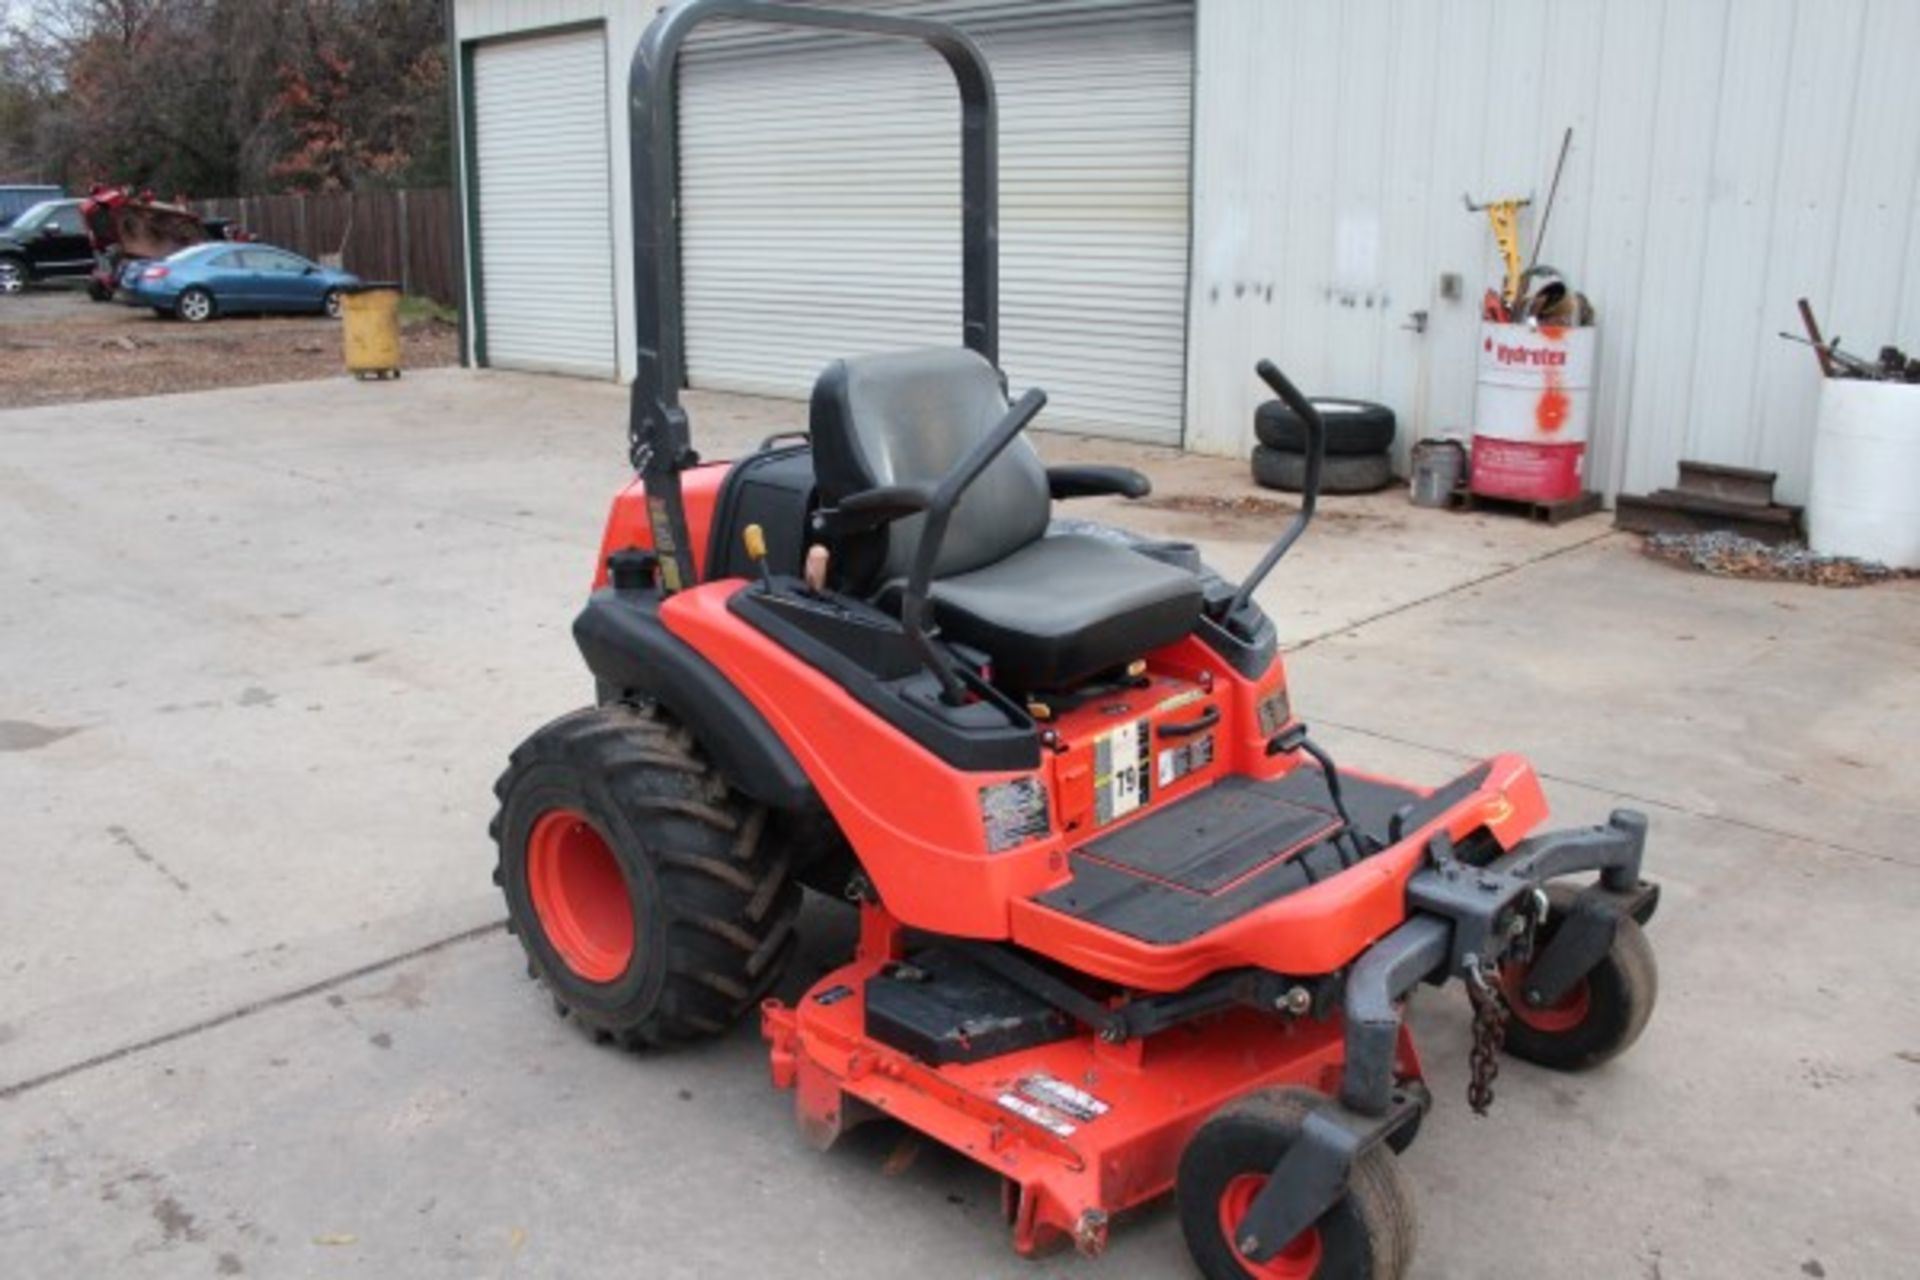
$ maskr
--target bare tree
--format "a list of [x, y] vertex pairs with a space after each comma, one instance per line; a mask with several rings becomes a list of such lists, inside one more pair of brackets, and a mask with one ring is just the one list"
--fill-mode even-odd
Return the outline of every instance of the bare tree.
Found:
[[0, 24], [0, 168], [40, 170], [82, 187], [98, 181], [149, 186], [164, 194], [231, 194], [283, 188], [340, 189], [369, 185], [444, 182], [447, 162], [442, 6], [420, 0], [37, 0], [30, 10], [1, 0], [30, 21]]

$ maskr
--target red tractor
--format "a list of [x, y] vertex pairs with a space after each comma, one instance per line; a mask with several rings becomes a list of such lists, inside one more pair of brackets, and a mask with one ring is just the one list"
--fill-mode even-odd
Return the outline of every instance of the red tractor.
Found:
[[227, 219], [201, 217], [181, 201], [171, 203], [158, 200], [152, 191], [136, 191], [129, 187], [96, 186], [80, 206], [95, 256], [95, 268], [88, 278], [88, 295], [96, 302], [112, 301], [127, 263], [166, 257], [184, 248], [214, 240], [243, 239]]
[[[1038, 389], [1010, 401], [997, 362], [996, 145], [993, 79], [970, 39], [938, 22], [727, 0], [691, 0], [664, 10], [643, 38], [631, 84], [639, 356], [629, 436], [638, 479], [615, 499], [591, 596], [573, 628], [599, 698], [529, 737], [498, 784], [497, 878], [533, 970], [577, 1023], [619, 1046], [665, 1046], [720, 1034], [757, 1012], [777, 1086], [793, 1089], [801, 1132], [816, 1146], [875, 1116], [900, 1120], [1001, 1175], [1016, 1248], [1104, 1248], [1114, 1215], [1172, 1191], [1196, 1268], [1206, 1277], [1401, 1277], [1410, 1265], [1414, 1216], [1393, 1156], [1413, 1140], [1431, 1100], [1402, 1010], [1413, 987], [1462, 980], [1477, 1020], [1471, 1103], [1485, 1108], [1498, 1049], [1556, 1070], [1588, 1069], [1630, 1047], [1652, 1013], [1656, 970], [1643, 932], [1658, 890], [1640, 877], [1647, 820], [1623, 809], [1599, 827], [1538, 833], [1547, 804], [1527, 762], [1501, 754], [1432, 790], [1337, 767], [1296, 715], [1273, 628], [1253, 594], [1312, 519], [1325, 431], [1312, 405], [1268, 362], [1258, 375], [1309, 424], [1311, 461], [1300, 514], [1237, 587], [1204, 570], [1193, 548], [1052, 519], [1052, 503], [1092, 495], [1145, 496], [1148, 480], [1126, 467], [1045, 466], [1020, 435], [1046, 403]], [[689, 30], [714, 17], [925, 42], [953, 69], [962, 109], [964, 297], [960, 346], [837, 359], [815, 384], [808, 429], [727, 464], [699, 460], [678, 395], [684, 376], [676, 212], [676, 61]], [[803, 885], [851, 898], [862, 918], [857, 953], [790, 1005], [768, 997], [790, 956]]]

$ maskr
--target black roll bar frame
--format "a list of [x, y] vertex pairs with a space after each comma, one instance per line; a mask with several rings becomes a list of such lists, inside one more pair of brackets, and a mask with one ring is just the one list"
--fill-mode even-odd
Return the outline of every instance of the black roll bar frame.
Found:
[[631, 67], [629, 88], [635, 327], [638, 360], [629, 421], [629, 460], [644, 480], [662, 590], [671, 593], [697, 581], [679, 473], [698, 462], [679, 392], [686, 379], [679, 220], [678, 71], [684, 44], [695, 28], [709, 21], [723, 20], [918, 41], [942, 57], [953, 73], [961, 101], [963, 344], [998, 366], [998, 238], [997, 111], [994, 84], [984, 55], [971, 39], [952, 25], [922, 19], [791, 6], [756, 0], [683, 0], [663, 10], [645, 31]]

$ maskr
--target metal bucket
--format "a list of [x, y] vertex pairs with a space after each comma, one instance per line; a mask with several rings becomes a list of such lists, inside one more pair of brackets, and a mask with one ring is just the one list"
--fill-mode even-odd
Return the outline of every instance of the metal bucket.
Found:
[[1413, 505], [1432, 508], [1446, 508], [1454, 490], [1459, 487], [1466, 470], [1466, 450], [1460, 441], [1453, 439], [1425, 439], [1413, 445], [1411, 456], [1410, 496]]

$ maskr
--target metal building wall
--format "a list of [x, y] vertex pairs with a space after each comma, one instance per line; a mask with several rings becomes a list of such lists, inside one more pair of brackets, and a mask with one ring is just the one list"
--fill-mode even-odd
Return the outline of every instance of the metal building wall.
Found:
[[[630, 175], [625, 97], [630, 61], [645, 28], [661, 5], [655, 0], [452, 0], [455, 38], [463, 44], [475, 41], [514, 38], [586, 23], [604, 23], [608, 56], [608, 136], [611, 141], [611, 164], [607, 180], [612, 190], [613, 304], [618, 377], [631, 380], [637, 363], [632, 322], [634, 310], [631, 267], [632, 232], [628, 198]], [[461, 112], [467, 111], [467, 84], [457, 86]], [[473, 324], [475, 309], [467, 307], [467, 324]], [[469, 289], [475, 277], [469, 260]], [[465, 251], [471, 256], [475, 246], [468, 244]]]
[[[961, 293], [959, 107], [949, 69], [917, 45], [719, 27], [689, 55], [681, 92], [681, 209], [689, 382], [694, 387], [805, 397], [827, 361], [844, 356], [958, 341]], [[1000, 363], [1015, 387], [1043, 386], [1051, 396], [1044, 427], [1179, 445], [1184, 412], [1193, 6], [1191, 0], [914, 0], [909, 11], [959, 23], [978, 40], [993, 68], [999, 103]]]
[[[1811, 354], [1774, 336], [1797, 327], [1794, 299], [1809, 296], [1827, 329], [1868, 350], [1886, 340], [1920, 348], [1920, 74], [1920, 2], [1898, 0], [1200, 0], [1196, 79], [1193, 278], [1189, 340], [1188, 447], [1231, 455], [1250, 446], [1254, 359], [1270, 353], [1314, 391], [1380, 398], [1403, 414], [1402, 440], [1471, 423], [1477, 300], [1499, 269], [1484, 217], [1464, 211], [1460, 195], [1544, 194], [1563, 127], [1574, 127], [1574, 143], [1542, 255], [1592, 297], [1601, 327], [1592, 479], [1610, 493], [1670, 485], [1680, 457], [1778, 469], [1784, 497], [1805, 498], [1817, 383]], [[1462, 301], [1440, 301], [1436, 281], [1445, 270], [1466, 276]], [[1402, 327], [1420, 308], [1432, 315], [1424, 336]]]
[[[1176, 441], [1183, 408], [1184, 246], [1185, 173], [1148, 184], [1080, 184], [1082, 203], [1105, 199], [1110, 242], [1138, 235], [1180, 241], [1087, 288], [1065, 291], [1074, 304], [1096, 305], [1100, 287], [1125, 300], [1149, 296], [1154, 344], [1147, 352], [1132, 351], [1101, 380], [1045, 378], [1059, 370], [1043, 360], [1036, 378], [1060, 393], [1053, 418], [1064, 424], [1126, 430], [1143, 437]], [[1052, 344], [1099, 348], [1079, 365], [1096, 365], [1131, 336], [1110, 315], [1045, 304], [1031, 282], [1048, 271], [1067, 269], [1045, 252], [1035, 229], [1047, 221], [1034, 208], [1049, 192], [1043, 157], [1030, 143], [1036, 109], [1070, 117], [1079, 94], [1069, 86], [1060, 91], [1043, 59], [1017, 56], [1002, 68], [1002, 218], [1003, 354], [1015, 363], [1021, 352]], [[462, 42], [508, 39], [585, 22], [603, 22], [607, 37], [618, 371], [623, 380], [633, 376], [630, 185], [625, 96], [629, 61], [661, 0], [452, 0], [456, 38]], [[1137, 120], [1141, 103], [1164, 100], [1173, 81], [1183, 103], [1187, 92], [1186, 38], [1192, 23], [1190, 0], [819, 0], [824, 4], [951, 17], [981, 26], [989, 53], [1023, 28], [1040, 29], [1077, 18], [1181, 29], [1176, 67], [1162, 51], [1146, 58], [1107, 58], [1108, 83], [1087, 98], [1099, 104], [1120, 97]], [[740, 51], [764, 40], [751, 25], [719, 23], [702, 29], [689, 46], [687, 93], [697, 94], [694, 78], [706, 55]], [[1135, 140], [1138, 155], [1184, 154], [1189, 121], [1182, 112], [1175, 134], [1156, 113], [1156, 128], [1141, 127]], [[1096, 158], [1125, 155], [1110, 139], [1054, 158], [1054, 172], [1080, 171]], [[951, 91], [937, 62], [923, 54], [928, 82], [943, 105]], [[821, 43], [821, 38], [782, 32], [782, 44]], [[957, 153], [952, 137], [930, 143], [933, 152]], [[1066, 423], [1077, 402], [1086, 421]], [[698, 129], [700, 120], [683, 118], [683, 128]], [[689, 254], [700, 248], [690, 231]], [[1009, 89], [1022, 99], [1009, 107]]]

